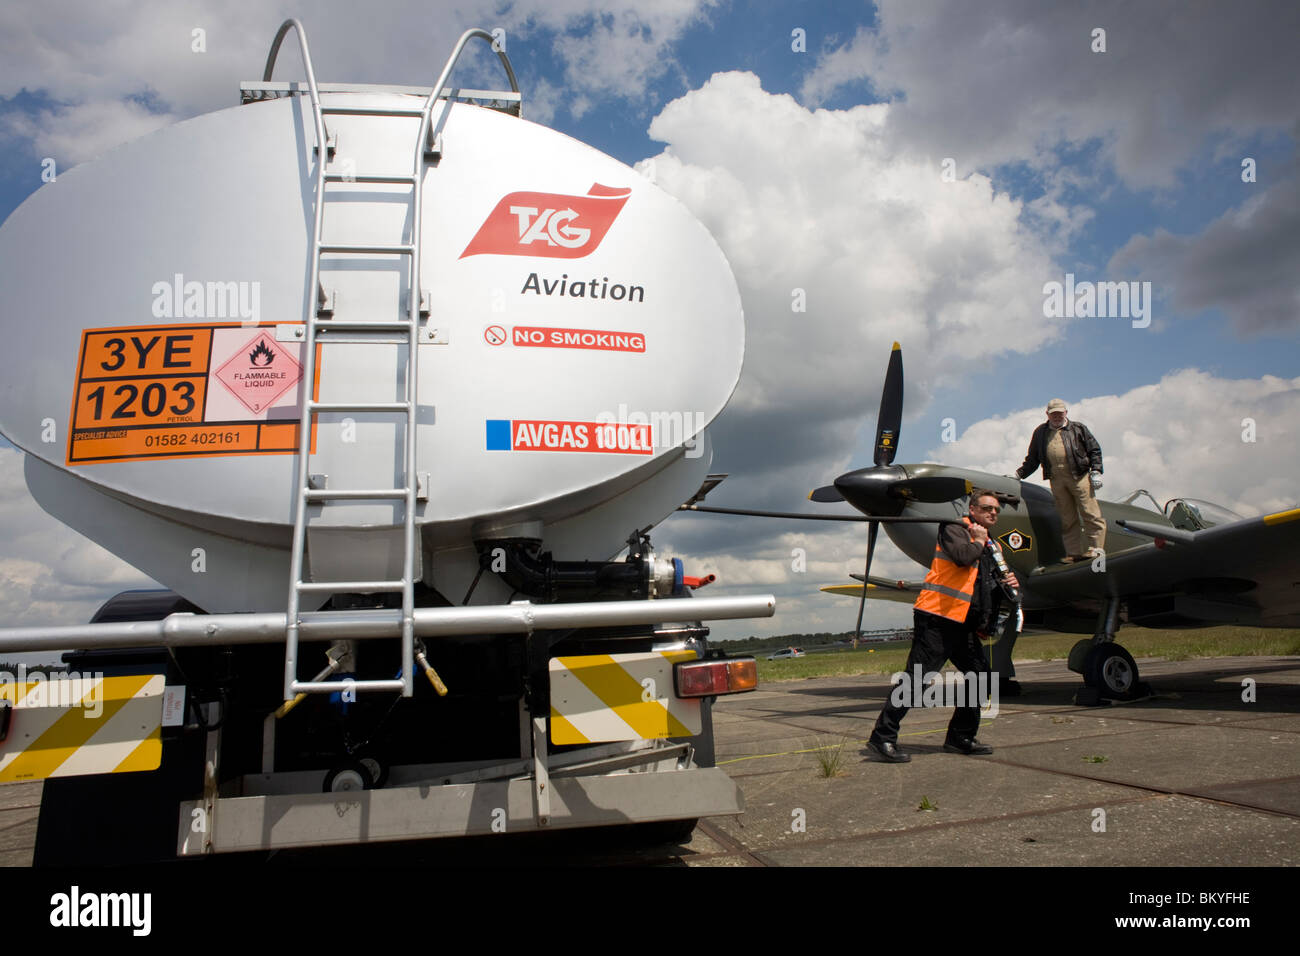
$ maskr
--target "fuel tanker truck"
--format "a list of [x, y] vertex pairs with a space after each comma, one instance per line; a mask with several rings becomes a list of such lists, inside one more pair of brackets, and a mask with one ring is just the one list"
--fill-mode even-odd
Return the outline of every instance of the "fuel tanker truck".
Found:
[[[25, 483], [42, 509], [155, 579], [167, 590], [126, 592], [105, 603], [88, 625], [9, 628], [0, 633], [0, 654], [64, 651], [65, 670], [0, 676], [0, 782], [45, 779], [35, 862], [88, 863], [638, 823], [681, 836], [701, 817], [742, 811], [740, 790], [714, 765], [710, 702], [757, 686], [753, 658], [729, 658], [709, 646], [707, 621], [771, 615], [773, 597], [697, 597], [681, 561], [654, 553], [648, 531], [706, 485], [711, 455], [707, 427], [722, 411], [740, 375], [745, 332], [738, 289], [720, 248], [681, 204], [624, 164], [521, 116], [521, 95], [505, 51], [495, 48], [510, 89], [475, 91], [447, 85], [463, 48], [491, 35], [468, 30], [432, 88], [317, 83], [302, 25], [289, 20], [278, 31], [261, 81], [242, 84], [240, 105], [182, 122], [115, 149], [44, 184], [0, 227], [0, 317], [12, 345], [0, 353], [0, 431], [25, 453]], [[282, 40], [297, 38], [306, 80], [271, 80]]]

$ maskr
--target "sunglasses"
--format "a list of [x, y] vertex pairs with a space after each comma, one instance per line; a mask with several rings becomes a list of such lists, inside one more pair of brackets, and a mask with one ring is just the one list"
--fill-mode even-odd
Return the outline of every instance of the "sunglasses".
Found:
[[998, 506], [993, 506], [975, 505], [975, 509], [993, 513], [994, 514], [999, 514], [1002, 509]]

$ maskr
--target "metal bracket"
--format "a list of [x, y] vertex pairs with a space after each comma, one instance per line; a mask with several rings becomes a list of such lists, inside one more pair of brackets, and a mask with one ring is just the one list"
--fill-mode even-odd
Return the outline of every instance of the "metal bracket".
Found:
[[427, 501], [429, 497], [429, 492], [430, 472], [417, 472], [417, 492], [416, 497], [417, 501]]
[[284, 324], [277, 324], [275, 331], [275, 338], [277, 342], [300, 342], [305, 340], [306, 334], [306, 326], [300, 323]]
[[443, 152], [443, 136], [441, 132], [435, 132], [431, 126], [428, 143], [426, 143], [425, 154], [426, 159], [432, 161], [437, 162], [442, 158]]
[[324, 490], [327, 488], [328, 474], [310, 474], [308, 480], [308, 485], [311, 490]]
[[[327, 133], [326, 141], [327, 145], [327, 162], [332, 159], [337, 149], [338, 139], [337, 133]], [[315, 145], [313, 152], [319, 154], [319, 147]]]
[[421, 328], [419, 335], [419, 343], [422, 345], [447, 345], [449, 340], [449, 334], [447, 328], [436, 328], [430, 325]]
[[318, 297], [317, 316], [328, 316], [332, 317], [335, 312], [337, 303], [336, 296], [336, 290], [331, 289], [327, 291], [323, 286], [318, 286]]
[[[427, 319], [431, 311], [431, 294], [429, 290], [421, 290], [419, 298], [419, 314], [421, 318]], [[404, 317], [408, 312], [409, 308], [409, 296], [407, 292], [403, 292], [401, 299], [401, 313]]]

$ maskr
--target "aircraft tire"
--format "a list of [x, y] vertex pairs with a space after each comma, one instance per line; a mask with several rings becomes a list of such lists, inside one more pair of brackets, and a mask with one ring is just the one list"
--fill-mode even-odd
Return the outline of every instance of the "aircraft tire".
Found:
[[1118, 643], [1108, 642], [1096, 646], [1089, 652], [1084, 669], [1086, 683], [1097, 690], [1102, 697], [1115, 700], [1134, 699], [1138, 694], [1140, 685], [1138, 667], [1130, 653]]

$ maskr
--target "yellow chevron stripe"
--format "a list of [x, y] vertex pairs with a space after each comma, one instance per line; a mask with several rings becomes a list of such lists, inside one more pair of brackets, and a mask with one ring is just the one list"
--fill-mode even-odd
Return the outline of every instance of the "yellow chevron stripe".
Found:
[[0, 773], [0, 781], [42, 779], [50, 776], [100, 729], [156, 675], [144, 674], [111, 679], [114, 686], [108, 688], [109, 678], [100, 685], [104, 696], [102, 713], [97, 720], [87, 720], [85, 709], [80, 707], [70, 709], [34, 741]]
[[558, 745], [591, 743], [591, 741], [580, 733], [574, 725], [552, 708], [550, 718], [550, 733], [551, 741]]
[[1300, 519], [1300, 508], [1298, 508], [1269, 515], [1264, 517], [1263, 521], [1265, 525], [1271, 525], [1280, 524], [1295, 520]]
[[692, 649], [685, 648], [671, 651], [660, 651], [661, 655], [673, 663], [695, 660], [700, 656]]
[[157, 769], [161, 764], [162, 751], [161, 736], [161, 726], [153, 730], [148, 737], [141, 742], [123, 761], [116, 766], [112, 772], [152, 771]]
[[641, 701], [642, 685], [609, 655], [587, 655], [578, 657], [560, 658], [561, 663], [619, 717], [644, 739], [649, 739], [667, 736], [692, 736], [691, 732], [658, 701], [648, 702]]

